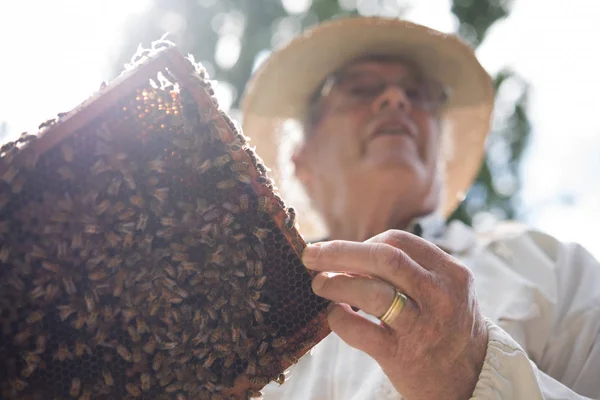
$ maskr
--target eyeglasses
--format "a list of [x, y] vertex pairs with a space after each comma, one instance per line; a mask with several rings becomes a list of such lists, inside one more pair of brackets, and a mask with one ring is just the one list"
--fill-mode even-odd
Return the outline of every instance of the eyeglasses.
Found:
[[379, 74], [372, 72], [358, 72], [329, 77], [324, 83], [318, 97], [325, 97], [331, 92], [335, 90], [341, 94], [341, 107], [349, 107], [361, 104], [369, 104], [382, 94], [390, 85], [394, 85], [402, 89], [405, 95], [414, 107], [427, 111], [436, 111], [443, 107], [447, 102], [449, 97], [449, 89], [436, 80], [420, 78], [407, 78], [392, 82], [387, 80]]

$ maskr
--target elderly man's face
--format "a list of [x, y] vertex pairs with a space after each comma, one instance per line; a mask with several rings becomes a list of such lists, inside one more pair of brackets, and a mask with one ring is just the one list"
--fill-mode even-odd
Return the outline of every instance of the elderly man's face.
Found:
[[340, 218], [358, 207], [372, 203], [374, 197], [387, 196], [406, 204], [426, 209], [415, 213], [432, 212], [437, 206], [440, 186], [437, 177], [438, 156], [440, 149], [440, 132], [437, 115], [439, 111], [441, 88], [421, 78], [414, 67], [409, 64], [397, 61], [381, 61], [366, 60], [353, 63], [344, 69], [322, 101], [319, 118], [312, 130], [308, 132], [305, 144], [295, 156], [296, 172], [327, 219]]

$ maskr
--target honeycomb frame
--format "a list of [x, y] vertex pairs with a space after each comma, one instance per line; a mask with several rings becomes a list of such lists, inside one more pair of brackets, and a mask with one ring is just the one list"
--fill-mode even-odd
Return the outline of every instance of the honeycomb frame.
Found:
[[[5, 144], [0, 152], [0, 354], [5, 372], [0, 374], [3, 398], [76, 398], [237, 399], [259, 397], [261, 389], [272, 380], [284, 385], [285, 371], [330, 332], [325, 320], [327, 301], [314, 295], [309, 287], [313, 273], [302, 265], [300, 256], [306, 244], [296, 228], [293, 209], [287, 208], [268, 177], [268, 170], [229, 117], [219, 109], [210, 80], [201, 66], [184, 57], [174, 45], [153, 47], [119, 77], [73, 110], [41, 125], [37, 136], [24, 134], [17, 142]], [[167, 184], [162, 174], [166, 169], [171, 174]], [[158, 248], [139, 249], [159, 242]], [[188, 208], [194, 199], [197, 208]]]

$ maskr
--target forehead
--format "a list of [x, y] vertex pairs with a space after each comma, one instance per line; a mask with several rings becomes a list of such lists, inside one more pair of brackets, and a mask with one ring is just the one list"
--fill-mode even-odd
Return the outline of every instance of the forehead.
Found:
[[422, 73], [420, 68], [415, 63], [403, 58], [382, 56], [370, 56], [357, 59], [350, 62], [340, 69], [337, 75], [341, 76], [359, 74], [364, 72], [369, 74], [369, 72], [403, 77], [421, 77]]

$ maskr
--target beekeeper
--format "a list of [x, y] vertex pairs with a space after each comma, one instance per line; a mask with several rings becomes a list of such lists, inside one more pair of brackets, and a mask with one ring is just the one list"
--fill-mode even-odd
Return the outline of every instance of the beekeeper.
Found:
[[243, 129], [270, 168], [284, 199], [297, 210], [299, 231], [309, 240], [327, 240], [308, 247], [303, 257], [307, 267], [322, 272], [313, 279], [313, 292], [334, 302], [327, 319], [333, 332], [292, 368], [290, 378], [282, 387], [274, 383], [264, 389], [266, 399], [561, 399], [600, 398], [600, 265], [585, 249], [519, 225], [506, 223], [483, 235], [456, 221], [447, 224], [445, 218], [455, 209], [473, 181], [484, 157], [484, 142], [489, 129], [494, 97], [492, 82], [469, 47], [455, 37], [397, 19], [350, 18], [331, 21], [311, 29], [271, 55], [250, 80], [243, 99]]

